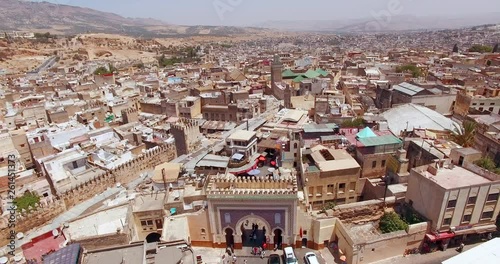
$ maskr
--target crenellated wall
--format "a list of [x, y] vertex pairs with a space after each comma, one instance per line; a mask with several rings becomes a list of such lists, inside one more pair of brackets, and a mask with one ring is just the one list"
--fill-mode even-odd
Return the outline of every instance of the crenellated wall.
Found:
[[[45, 223], [49, 222], [60, 214], [66, 211], [66, 207], [64, 203], [61, 199], [56, 199], [52, 200], [46, 199], [38, 204], [28, 212], [24, 211], [16, 213], [16, 220], [15, 231], [24, 233], [30, 230], [38, 227]], [[0, 246], [6, 246], [10, 241], [9, 237], [11, 228], [4, 228], [0, 230]], [[5, 221], [5, 218], [1, 219]]]
[[[170, 144], [153, 149], [126, 163], [104, 173], [60, 195], [52, 201], [43, 202], [38, 205], [31, 212], [18, 212], [16, 222], [15, 232], [26, 232], [30, 230], [41, 226], [49, 222], [62, 213], [74, 206], [103, 192], [108, 188], [116, 185], [116, 183], [126, 184], [138, 178], [141, 172], [152, 169], [159, 164], [170, 161], [176, 158], [176, 145]], [[7, 245], [10, 229], [4, 228], [0, 230], [0, 246]], [[5, 222], [8, 220], [4, 217], [1, 221]]]

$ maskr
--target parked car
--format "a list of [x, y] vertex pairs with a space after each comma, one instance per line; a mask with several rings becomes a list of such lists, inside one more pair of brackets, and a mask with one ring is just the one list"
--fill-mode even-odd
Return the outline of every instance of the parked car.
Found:
[[280, 256], [281, 255], [276, 254], [272, 254], [269, 256], [268, 263], [269, 264], [282, 264], [282, 260]]
[[319, 262], [316, 255], [312, 252], [309, 252], [305, 254], [304, 259], [306, 263], [307, 264], [319, 264]]
[[298, 264], [298, 261], [295, 255], [294, 251], [292, 247], [285, 247], [283, 251], [284, 251], [285, 264]]

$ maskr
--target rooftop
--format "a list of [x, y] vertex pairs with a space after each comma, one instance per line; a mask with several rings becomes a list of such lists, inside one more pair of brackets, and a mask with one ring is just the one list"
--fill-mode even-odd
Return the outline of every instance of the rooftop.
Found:
[[256, 135], [256, 132], [252, 131], [243, 130], [239, 130], [235, 132], [228, 137], [229, 140], [246, 141], [250, 140], [250, 139]]
[[430, 166], [423, 166], [415, 169], [419, 174], [428, 179], [434, 182], [438, 185], [445, 189], [453, 189], [472, 186], [479, 185], [492, 182], [490, 180], [464, 168], [456, 166], [444, 166], [444, 168], [439, 168], [435, 176], [427, 170], [423, 171], [422, 170], [427, 168]]
[[134, 213], [137, 212], [155, 211], [164, 209], [164, 205], [163, 207], [165, 195], [164, 193], [154, 193], [156, 194], [137, 196], [134, 201], [132, 209]]
[[175, 182], [179, 176], [181, 169], [182, 164], [165, 162], [165, 163], [159, 165], [155, 167], [154, 172], [154, 174], [152, 178], [153, 182], [157, 183], [161, 183], [168, 182], [166, 183]]

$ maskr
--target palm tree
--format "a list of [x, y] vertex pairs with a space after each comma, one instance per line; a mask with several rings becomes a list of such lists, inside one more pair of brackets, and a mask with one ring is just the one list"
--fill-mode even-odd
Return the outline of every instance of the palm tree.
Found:
[[478, 125], [474, 122], [470, 121], [464, 121], [462, 126], [459, 126], [455, 125], [455, 127], [454, 131], [452, 131], [451, 139], [456, 143], [462, 146], [463, 147], [471, 147], [473, 144], [476, 131], [476, 126]]

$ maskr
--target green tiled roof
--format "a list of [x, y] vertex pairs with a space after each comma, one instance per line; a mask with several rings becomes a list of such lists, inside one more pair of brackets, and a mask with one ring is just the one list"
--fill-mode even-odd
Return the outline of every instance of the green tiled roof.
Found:
[[284, 77], [293, 77], [300, 76], [300, 74], [295, 73], [289, 69], [288, 69], [286, 70], [282, 73], [283, 78]]
[[329, 73], [325, 71], [324, 70], [319, 68], [320, 69], [318, 69], [315, 71], [324, 77], [328, 76]]
[[363, 138], [359, 138], [358, 141], [364, 145], [366, 147], [376, 146], [385, 145], [400, 144], [401, 140], [398, 138], [392, 135], [385, 135], [383, 136], [373, 137]]
[[303, 81], [304, 80], [306, 79], [300, 75], [299, 76], [293, 79], [293, 82], [299, 83]]
[[310, 69], [310, 70], [307, 71], [304, 75], [305, 77], [310, 78], [315, 78], [320, 76], [320, 73], [319, 73], [315, 71]]

